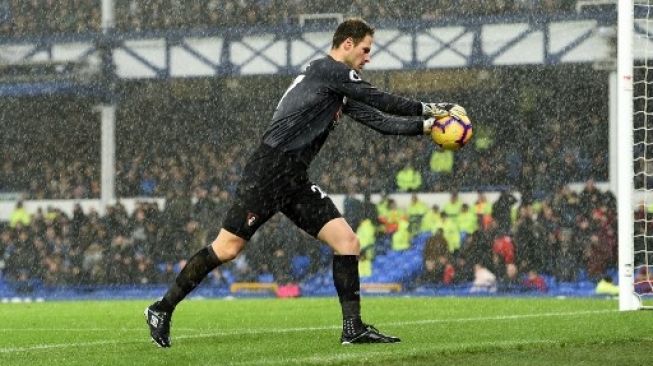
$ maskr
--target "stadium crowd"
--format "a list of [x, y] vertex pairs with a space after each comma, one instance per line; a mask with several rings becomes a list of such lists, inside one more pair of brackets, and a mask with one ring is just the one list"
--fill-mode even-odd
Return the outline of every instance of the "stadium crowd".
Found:
[[[552, 276], [561, 281], [575, 281], [579, 275], [598, 281], [616, 264], [616, 225], [614, 196], [597, 190], [592, 181], [588, 181], [584, 190], [578, 194], [563, 185], [549, 200], [519, 202], [508, 190], [494, 202], [488, 202], [481, 193], [473, 206], [462, 203], [454, 192], [445, 206], [428, 208], [416, 198], [408, 207], [398, 207], [388, 195], [375, 204], [349, 196], [346, 200], [344, 215], [357, 231], [363, 248], [361, 274], [363, 278], [372, 275], [374, 256], [392, 251], [408, 250], [415, 235], [427, 233], [429, 238], [422, 254], [424, 270], [419, 277], [405, 280], [412, 286], [432, 286], [471, 283], [477, 281], [481, 273], [491, 273], [499, 289], [546, 291], [541, 275]], [[77, 205], [71, 218], [53, 207], [33, 215], [26, 214], [19, 202], [10, 221], [0, 226], [0, 268], [5, 279], [19, 290], [28, 292], [39, 285], [127, 284], [168, 283], [184, 264], [183, 260], [214, 237], [230, 195], [227, 191], [213, 192], [198, 187], [192, 195], [170, 196], [161, 210], [156, 203], [141, 202], [131, 215], [119, 204], [109, 207], [102, 217], [95, 211], [85, 212]], [[326, 247], [297, 229], [283, 215], [278, 215], [251, 240], [246, 253], [233, 263], [214, 272], [209, 280], [215, 285], [226, 285], [235, 281], [255, 281], [268, 273], [279, 283], [297, 282], [329, 267], [330, 255]], [[292, 267], [296, 257], [310, 258], [300, 276]]]
[[[520, 80], [503, 80], [504, 90], [489, 86], [446, 97], [468, 107], [478, 123], [472, 144], [455, 154], [434, 149], [429, 139], [383, 138], [353, 122], [337, 128], [310, 171], [316, 182], [331, 193], [346, 193], [349, 199], [344, 213], [361, 236], [366, 235], [363, 265], [382, 252], [407, 250], [413, 236], [423, 231], [431, 235], [423, 255], [425, 272], [411, 282], [412, 286], [463, 283], [494, 279], [500, 286], [532, 286], [542, 291], [541, 274], [572, 282], [582, 270], [595, 280], [615, 264], [614, 203], [610, 194], [592, 190], [592, 179], [607, 180], [607, 124], [599, 86], [594, 94], [576, 91], [592, 82], [574, 80], [571, 87], [561, 66], [559, 74], [525, 72]], [[145, 96], [122, 99], [117, 124], [116, 192], [118, 197], [166, 197], [165, 207], [143, 202], [131, 215], [119, 204], [109, 208], [104, 216], [77, 208], [71, 218], [52, 207], [30, 217], [18, 206], [11, 223], [0, 223], [0, 267], [3, 277], [25, 292], [39, 285], [169, 283], [188, 256], [213, 238], [254, 142], [263, 129], [260, 116], [270, 116], [278, 95], [258, 95], [249, 88], [240, 97], [226, 87], [209, 91], [210, 98], [175, 100], [174, 92], [152, 88], [153, 103]], [[56, 98], [33, 108], [17, 102], [18, 113], [3, 109], [0, 178], [0, 192], [15, 193], [23, 199], [78, 199], [99, 197], [99, 135], [93, 123], [92, 103], [76, 100], [70, 103]], [[454, 0], [401, 2], [329, 1], [292, 2], [262, 1], [132, 1], [116, 1], [118, 29], [128, 31], [244, 25], [275, 25], [290, 22], [298, 13], [347, 12], [375, 21], [391, 18], [434, 20], [460, 15], [475, 16], [533, 11], [555, 13], [572, 9], [575, 1], [537, 1], [499, 0], [480, 3]], [[266, 225], [253, 239], [245, 255], [210, 277], [215, 284], [254, 280], [270, 272], [279, 283], [295, 281], [291, 269], [294, 257], [310, 257], [308, 275], [318, 272], [330, 259], [324, 248], [280, 216]], [[99, 0], [31, 1], [0, 0], [0, 33], [6, 36], [81, 33], [100, 29]], [[394, 207], [389, 199], [359, 213], [355, 207], [367, 205], [352, 198], [351, 193], [433, 192], [472, 191], [506, 187], [521, 191], [522, 199], [517, 212], [508, 193], [495, 203], [480, 202], [472, 208], [456, 204], [448, 208]], [[561, 106], [557, 98], [529, 98], [528, 89], [562, 90], [576, 96]], [[579, 196], [567, 188], [567, 183], [589, 181], [587, 189]], [[268, 93], [283, 92], [284, 87], [268, 88]], [[375, 269], [369, 265], [360, 271], [368, 275]], [[557, 110], [557, 116], [541, 112]]]
[[[540, 199], [552, 195], [559, 186], [592, 178], [598, 181], [607, 181], [607, 122], [600, 109], [579, 105], [577, 110], [592, 110], [597, 112], [583, 116], [577, 114], [544, 123], [539, 113], [515, 118], [513, 109], [474, 105], [473, 116], [481, 122], [475, 125], [474, 137], [469, 145], [455, 153], [437, 150], [429, 138], [383, 137], [359, 124], [347, 121], [335, 129], [311, 170], [312, 178], [330, 193], [365, 192], [447, 192], [454, 188], [465, 191], [488, 190], [510, 187]], [[122, 104], [117, 129], [116, 192], [118, 197], [164, 197], [203, 188], [218, 194], [222, 191], [233, 193], [245, 160], [252, 150], [267, 121], [259, 117], [272, 115], [269, 99], [255, 95], [237, 96], [219, 103], [208, 101], [169, 100], [153, 92], [162, 99], [150, 105], [146, 99], [133, 99], [133, 106]], [[100, 198], [100, 157], [97, 124], [90, 123], [95, 116], [82, 112], [92, 106], [56, 99], [54, 103], [34, 104], [15, 113], [7, 107], [6, 132], [0, 150], [3, 161], [0, 167], [0, 192], [14, 194], [24, 199], [69, 199]], [[238, 109], [251, 110], [239, 103], [264, 106], [268, 109], [240, 113]], [[474, 97], [489, 95], [490, 91], [474, 90]], [[54, 113], [40, 113], [45, 107]], [[598, 105], [599, 101], [591, 100], [588, 105]], [[75, 106], [73, 111], [60, 105]]]
[[[437, 20], [460, 16], [470, 17], [488, 15], [501, 15], [527, 12], [548, 13], [570, 12], [574, 10], [575, 0], [497, 0], [478, 2], [455, 0], [436, 0], [424, 1], [410, 0], [375, 2], [359, 0], [348, 1], [336, 0], [290, 1], [272, 0], [196, 0], [190, 1], [168, 0], [119, 0], [115, 2], [117, 29], [124, 31], [134, 31], [172, 29], [201, 29], [216, 27], [241, 25], [250, 27], [278, 25], [294, 22], [299, 14], [340, 13], [347, 16], [356, 15], [372, 21], [380, 21], [388, 19], [423, 20]], [[101, 23], [101, 0], [61, 0], [57, 1], [35, 0], [0, 0], [0, 34], [12, 36], [55, 34], [69, 34], [100, 31]]]
[[[546, 292], [547, 282], [543, 279], [547, 277], [564, 282], [572, 282], [582, 279], [588, 279], [597, 282], [616, 267], [617, 252], [616, 209], [614, 198], [610, 192], [603, 193], [597, 190], [592, 181], [588, 181], [584, 190], [579, 195], [564, 186], [550, 199], [539, 202], [523, 202], [509, 215], [507, 208], [512, 201], [508, 195], [502, 196], [493, 206], [493, 220], [488, 220], [465, 238], [461, 245], [460, 252], [451, 256], [435, 251], [436, 256], [425, 254], [425, 260], [435, 259], [437, 263], [452, 263], [455, 272], [460, 270], [463, 274], [456, 280], [477, 281], [479, 266], [494, 274], [498, 290], [532, 290]], [[427, 277], [439, 283], [446, 283], [444, 277]]]
[[[409, 143], [404, 138], [378, 139], [373, 136], [363, 136], [353, 139], [339, 139], [339, 145], [329, 144], [313, 169], [316, 180], [332, 193], [367, 192], [442, 192], [454, 187], [464, 190], [488, 189], [492, 187], [513, 186], [525, 192], [531, 192], [539, 198], [550, 195], [557, 186], [580, 181], [593, 177], [604, 181], [607, 177], [607, 159], [605, 152], [590, 146], [570, 146], [576, 140], [570, 139], [563, 145], [560, 137], [556, 137], [534, 157], [518, 150], [519, 144], [513, 147], [492, 149], [496, 141], [477, 137], [474, 143], [457, 153], [434, 149], [432, 144], [427, 138]], [[119, 197], [165, 197], [181, 192], [189, 192], [200, 187], [216, 192], [225, 191], [233, 194], [245, 160], [250, 151], [248, 146], [239, 144], [194, 143], [190, 141], [176, 142], [174, 149], [169, 144], [161, 144], [152, 149], [144, 145], [130, 155], [125, 154], [117, 163], [117, 193]], [[71, 199], [98, 198], [100, 194], [99, 171], [97, 155], [90, 162], [87, 156], [68, 160], [59, 155], [49, 156], [35, 164], [31, 154], [27, 162], [13, 154], [6, 152], [3, 164], [0, 168], [0, 192], [15, 192], [25, 199]], [[340, 157], [337, 170], [331, 169], [334, 157]], [[593, 125], [600, 123], [598, 119], [593, 119]]]
[[[15, 284], [19, 290], [28, 291], [36, 285], [91, 284], [141, 284], [169, 282], [184, 264], [181, 260], [207, 244], [208, 240], [215, 236], [220, 219], [226, 208], [227, 195], [214, 196], [205, 190], [197, 189], [192, 200], [189, 196], [170, 197], [162, 210], [154, 203], [142, 202], [130, 216], [121, 204], [108, 207], [105, 215], [100, 216], [97, 211], [84, 212], [78, 204], [71, 217], [52, 206], [33, 215], [26, 213], [19, 202], [9, 222], [0, 224], [0, 269], [4, 278]], [[286, 259], [288, 255], [313, 254], [320, 250], [318, 246], [304, 246], [301, 240], [313, 240], [291, 228], [292, 224], [277, 217], [250, 241], [248, 253], [226, 268], [240, 281], [255, 280], [261, 273], [272, 273], [280, 280], [289, 275]], [[216, 272], [215, 282], [220, 283], [226, 281]], [[282, 225], [289, 225], [288, 229], [277, 230]]]

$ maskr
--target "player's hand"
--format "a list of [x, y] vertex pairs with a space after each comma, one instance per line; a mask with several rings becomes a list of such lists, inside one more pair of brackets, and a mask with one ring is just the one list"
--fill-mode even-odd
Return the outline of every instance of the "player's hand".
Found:
[[438, 119], [451, 115], [463, 116], [467, 114], [465, 109], [461, 106], [454, 103], [441, 102], [439, 103], [422, 103], [423, 111], [423, 116], [430, 117], [434, 117]]
[[423, 131], [425, 135], [429, 135], [430, 134], [436, 119], [434, 116], [423, 121]]

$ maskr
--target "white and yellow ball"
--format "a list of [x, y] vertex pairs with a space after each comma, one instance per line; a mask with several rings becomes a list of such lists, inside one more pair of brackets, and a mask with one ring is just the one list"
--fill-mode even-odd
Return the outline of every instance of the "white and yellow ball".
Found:
[[431, 130], [431, 138], [437, 145], [446, 150], [457, 150], [465, 145], [471, 138], [473, 134], [472, 123], [467, 115], [452, 115], [436, 119]]

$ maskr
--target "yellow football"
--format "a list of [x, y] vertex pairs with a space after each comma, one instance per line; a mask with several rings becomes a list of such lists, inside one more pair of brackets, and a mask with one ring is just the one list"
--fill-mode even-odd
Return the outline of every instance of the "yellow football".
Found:
[[431, 130], [431, 138], [437, 145], [446, 150], [457, 150], [465, 145], [471, 138], [473, 134], [472, 124], [468, 116], [464, 115], [451, 115], [436, 120]]

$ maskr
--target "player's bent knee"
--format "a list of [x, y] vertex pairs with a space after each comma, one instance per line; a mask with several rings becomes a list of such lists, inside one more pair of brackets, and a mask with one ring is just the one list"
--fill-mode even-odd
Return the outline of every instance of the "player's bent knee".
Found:
[[346, 221], [342, 218], [336, 218], [325, 224], [318, 234], [318, 238], [326, 243], [339, 255], [358, 255], [360, 252], [360, 245], [356, 235]]
[[217, 257], [224, 263], [235, 259], [242, 250], [243, 246], [238, 243], [230, 242], [215, 242], [211, 245]]
[[226, 231], [222, 230], [218, 236], [211, 245], [212, 248], [217, 257], [224, 263], [228, 262], [236, 258], [243, 249], [245, 245], [246, 241], [243, 239]]
[[360, 255], [360, 243], [357, 236], [355, 235], [347, 235], [340, 243], [338, 249], [337, 247], [338, 254], [347, 255]]

